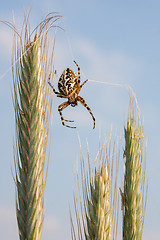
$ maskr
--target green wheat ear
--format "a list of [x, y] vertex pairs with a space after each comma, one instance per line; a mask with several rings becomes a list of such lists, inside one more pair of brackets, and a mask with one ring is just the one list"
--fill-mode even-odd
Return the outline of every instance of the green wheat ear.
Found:
[[[116, 239], [117, 235], [118, 214], [117, 193], [117, 177], [118, 173], [119, 151], [117, 152], [115, 149], [115, 144], [114, 142], [113, 153], [111, 150], [111, 141], [109, 141], [108, 145], [105, 143], [101, 146], [97, 155], [94, 165], [91, 171], [90, 155], [88, 151], [88, 170], [86, 171], [85, 161], [81, 158], [81, 172], [82, 188], [83, 196], [80, 192], [80, 187], [79, 178], [77, 174], [75, 182], [77, 185], [74, 198], [75, 208], [77, 227], [77, 235], [76, 233], [72, 217], [71, 218], [71, 231], [72, 239], [85, 240], [92, 240], [94, 239], [99, 240], [103, 240]], [[116, 157], [116, 171], [113, 170], [113, 165]], [[79, 196], [80, 208], [80, 212], [79, 210], [78, 196]], [[112, 177], [115, 172], [115, 181]]]
[[122, 200], [123, 220], [123, 239], [126, 240], [130, 239], [137, 240], [142, 240], [142, 233], [143, 229], [147, 195], [147, 193], [145, 198], [145, 180], [146, 158], [143, 153], [144, 143], [144, 138], [142, 125], [139, 112], [138, 106], [135, 98], [131, 98], [130, 103], [128, 120], [127, 121], [127, 125], [125, 128], [125, 146], [124, 157], [126, 158], [125, 165], [124, 192], [121, 191]]
[[54, 72], [53, 67], [53, 57], [54, 43], [52, 46], [51, 53], [48, 57], [49, 44], [48, 37], [48, 30], [60, 16], [52, 14], [49, 14], [30, 35], [28, 23], [28, 16], [25, 16], [24, 24], [21, 37], [15, 33], [14, 39], [13, 58], [13, 98], [15, 114], [16, 134], [16, 143], [14, 148], [15, 164], [15, 169], [16, 179], [15, 177], [17, 195], [16, 206], [17, 219], [19, 232], [19, 239], [26, 240], [41, 239], [42, 228], [43, 224], [43, 198], [46, 179], [46, 175], [44, 170], [49, 129], [51, 112], [52, 100], [51, 93], [48, 84], [48, 77]]

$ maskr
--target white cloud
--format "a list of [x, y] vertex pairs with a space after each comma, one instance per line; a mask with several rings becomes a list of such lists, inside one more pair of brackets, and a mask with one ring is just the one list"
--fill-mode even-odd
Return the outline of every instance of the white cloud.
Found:
[[[122, 52], [112, 52], [108, 53], [103, 51], [101, 47], [97, 47], [92, 41], [81, 38], [74, 38], [73, 43], [72, 49], [70, 51], [70, 47], [66, 40], [62, 41], [57, 41], [55, 49], [56, 49], [56, 53], [55, 58], [56, 69], [58, 69], [55, 84], [55, 88], [57, 88], [57, 82], [60, 75], [65, 68], [68, 67], [72, 68], [77, 73], [77, 69], [71, 60], [72, 58], [72, 52], [76, 52], [75, 56], [78, 56], [78, 59], [75, 59], [79, 65], [81, 69], [81, 79], [82, 83], [86, 78], [92, 79], [98, 81], [123, 84], [130, 84], [130, 78], [134, 79], [134, 71], [140, 69], [140, 64], [135, 61], [126, 55]], [[128, 107], [129, 100], [128, 93], [124, 87], [111, 86], [90, 82], [88, 82], [84, 87], [80, 93], [80, 95], [84, 98], [91, 109], [96, 118], [96, 125], [98, 124], [102, 125], [104, 123], [108, 125], [110, 121], [106, 116], [110, 115], [110, 119], [117, 118], [121, 114], [122, 121], [124, 121], [124, 112]], [[92, 120], [90, 114], [79, 106], [77, 112], [77, 108], [73, 110], [69, 108], [63, 112], [64, 118], [68, 119], [75, 120], [75, 123], [78, 127], [78, 123], [85, 125], [92, 124]], [[60, 101], [56, 101], [56, 104], [60, 103]]]
[[[143, 67], [141, 62], [137, 59], [133, 59], [124, 52], [120, 51], [108, 51], [100, 46], [95, 45], [91, 40], [85, 39], [81, 37], [77, 37], [72, 40], [73, 45], [71, 46], [65, 39], [62, 41], [57, 41], [55, 49], [56, 51], [55, 58], [56, 68], [58, 68], [57, 75], [57, 80], [65, 67], [70, 67], [77, 72], [76, 68], [71, 60], [73, 58], [75, 58], [81, 68], [81, 75], [82, 81], [86, 79], [100, 81], [104, 82], [108, 82], [114, 85], [114, 83], [131, 85], [132, 88], [136, 87], [134, 86], [138, 81], [137, 76]], [[104, 85], [99, 84], [102, 90], [109, 87]], [[112, 88], [110, 87], [111, 90], [118, 87], [113, 86]], [[122, 87], [119, 87], [119, 92], [121, 92]], [[75, 53], [73, 57], [71, 53], [75, 51]], [[89, 83], [93, 86], [95, 86], [95, 83]], [[75, 57], [78, 56], [78, 59]]]
[[49, 215], [44, 218], [44, 225], [42, 235], [42, 240], [45, 239], [49, 240], [58, 239], [60, 240], [61, 239], [69, 240], [70, 238], [68, 228], [69, 228], [68, 223], [64, 223], [59, 220], [56, 216], [52, 215]]
[[12, 41], [13, 37], [12, 34], [13, 36], [12, 32], [13, 33], [11, 29], [6, 26], [7, 29], [6, 30], [0, 29], [0, 43], [1, 61], [5, 62], [3, 61], [5, 60], [9, 60], [11, 59], [10, 55], [11, 57]]
[[54, 216], [50, 215], [49, 216], [45, 216], [44, 219], [44, 223], [42, 235], [42, 239], [49, 239], [47, 240], [55, 239], [59, 239], [57, 238], [59, 231], [60, 233], [60, 224], [59, 220]]
[[142, 234], [142, 238], [145, 240], [149, 240], [154, 239], [155, 240], [159, 240], [160, 239], [159, 235], [160, 237], [160, 231], [157, 230], [157, 231], [144, 232], [143, 236]]
[[123, 52], [119, 50], [111, 51], [112, 50], [103, 49], [99, 46], [96, 45], [91, 41], [87, 39], [79, 38], [75, 40], [74, 49], [76, 49], [76, 56], [80, 55], [82, 59], [86, 58], [89, 68], [89, 69], [85, 67], [85, 69], [89, 70], [89, 74], [90, 74], [92, 78], [97, 78], [94, 80], [111, 82], [120, 83], [124, 84], [124, 83], [128, 84], [131, 79], [132, 81], [134, 77], [137, 72], [141, 69], [142, 65], [143, 64], [138, 61], [138, 59], [133, 59], [124, 52]]
[[1, 239], [9, 240], [12, 239], [18, 239], [17, 223], [15, 209], [11, 207], [4, 205], [0, 205], [0, 233]]
[[[17, 222], [16, 217], [15, 208], [10, 207], [6, 205], [0, 205], [0, 235], [1, 239], [9, 240], [11, 239], [15, 240], [18, 239], [18, 233]], [[44, 217], [44, 223], [42, 235], [42, 239], [52, 240], [53, 239], [65, 239], [67, 240], [67, 238], [65, 238], [65, 230], [63, 227], [63, 231], [61, 230], [64, 225], [57, 217], [52, 215], [49, 215]], [[68, 222], [67, 225], [68, 227]]]
[[[0, 205], [0, 231], [1, 239], [9, 240], [12, 239], [18, 239], [17, 223], [16, 218], [15, 209], [6, 205]], [[60, 222], [60, 221], [57, 217], [52, 215], [45, 216], [42, 236], [42, 240], [45, 239], [49, 240], [56, 239], [64, 239], [68, 240], [70, 239], [70, 235], [68, 229], [70, 227], [68, 223], [66, 225], [65, 223], [66, 229], [64, 227], [64, 223]], [[152, 239], [157, 240], [159, 239], [160, 234], [159, 230], [152, 232], [144, 232], [143, 237], [143, 239], [148, 240]], [[119, 237], [118, 235], [118, 239], [121, 239], [120, 235]]]
[[52, 231], [50, 232], [55, 232], [60, 230], [60, 223], [56, 217], [51, 215], [47, 216], [44, 218], [44, 225], [45, 229], [47, 232]]

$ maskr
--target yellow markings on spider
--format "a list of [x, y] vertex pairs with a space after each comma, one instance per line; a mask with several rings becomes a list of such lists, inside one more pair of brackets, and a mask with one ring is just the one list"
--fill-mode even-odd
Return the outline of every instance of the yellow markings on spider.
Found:
[[52, 83], [48, 82], [53, 91], [57, 96], [57, 97], [64, 98], [68, 98], [68, 101], [65, 102], [58, 106], [58, 110], [61, 118], [62, 124], [66, 127], [73, 128], [77, 128], [65, 124], [65, 122], [75, 122], [72, 120], [67, 120], [63, 118], [62, 113], [63, 110], [70, 105], [73, 107], [75, 107], [78, 103], [79, 102], [86, 108], [91, 115], [94, 123], [93, 128], [94, 130], [95, 126], [95, 118], [91, 110], [86, 103], [84, 99], [80, 96], [79, 97], [79, 93], [82, 87], [88, 80], [84, 81], [80, 86], [80, 68], [76, 62], [74, 61], [78, 69], [78, 77], [70, 68], [66, 68], [61, 75], [58, 82], [58, 88], [59, 92], [57, 92], [51, 84]]

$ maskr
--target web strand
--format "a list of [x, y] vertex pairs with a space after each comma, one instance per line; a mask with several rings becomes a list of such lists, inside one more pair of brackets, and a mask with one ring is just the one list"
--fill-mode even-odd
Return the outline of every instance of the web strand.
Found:
[[137, 107], [138, 113], [139, 116], [140, 112], [139, 108], [138, 103], [135, 92], [134, 91], [130, 85], [117, 83], [106, 82], [94, 80], [88, 79], [89, 82], [92, 82], [100, 84], [108, 85], [112, 86], [125, 88], [125, 90], [127, 90], [131, 97], [133, 97], [135, 101]]
[[[108, 85], [116, 87], [121, 87], [126, 89], [130, 94], [130, 95], [134, 97], [136, 105], [139, 113], [139, 109], [137, 99], [135, 94], [133, 90], [130, 85], [117, 83], [107, 82], [100, 81], [89, 79], [87, 80], [90, 82], [101, 84]], [[17, 59], [4, 73], [0, 76], [0, 80], [2, 80], [7, 74], [19, 61], [30, 49], [33, 46], [30, 46], [30, 47], [26, 49], [26, 50], [22, 55], [22, 56]], [[69, 35], [67, 31], [63, 29], [64, 30], [67, 41], [67, 42], [69, 49], [71, 57], [73, 61], [75, 60], [71, 43]], [[36, 42], [45, 34], [47, 33], [52, 26], [50, 25], [43, 33], [42, 35], [37, 38], [35, 42]], [[87, 78], [83, 71], [81, 70], [82, 75], [87, 79]], [[56, 26], [55, 33], [56, 35], [57, 29], [57, 24]], [[63, 20], [64, 22], [64, 19]]]
[[[140, 111], [138, 106], [138, 102], [134, 91], [131, 87], [130, 85], [118, 83], [106, 82], [100, 81], [89, 79], [87, 77], [82, 70], [81, 68], [81, 74], [85, 77], [83, 78], [88, 79], [89, 83], [90, 82], [101, 84], [108, 85], [116, 87], [121, 87], [128, 91], [128, 93], [129, 93], [131, 97], [133, 97], [137, 106], [138, 113], [139, 115], [139, 111]], [[73, 61], [75, 60], [72, 47], [69, 35], [67, 31], [65, 29], [64, 31], [66, 36], [69, 49], [70, 53], [71, 56]], [[63, 20], [64, 22], [64, 19]]]

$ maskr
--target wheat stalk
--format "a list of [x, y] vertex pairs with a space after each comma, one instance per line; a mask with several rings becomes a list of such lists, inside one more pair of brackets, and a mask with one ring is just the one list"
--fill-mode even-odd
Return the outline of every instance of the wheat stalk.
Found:
[[138, 240], [142, 239], [142, 235], [144, 222], [144, 218], [146, 205], [147, 194], [145, 198], [145, 177], [146, 159], [143, 152], [144, 138], [141, 120], [140, 121], [140, 116], [139, 109], [135, 102], [135, 99], [131, 97], [129, 111], [129, 116], [127, 121], [127, 125], [125, 128], [125, 148], [124, 155], [126, 159], [125, 164], [124, 192], [121, 191], [122, 200], [123, 220], [123, 239], [126, 240], [132, 239], [134, 240]]
[[[88, 150], [88, 169], [86, 172], [86, 164], [82, 157], [81, 160], [81, 169], [82, 189], [83, 195], [81, 194], [80, 187], [80, 183], [79, 176], [76, 177], [77, 187], [75, 192], [74, 199], [78, 236], [76, 236], [75, 228], [74, 226], [72, 216], [71, 219], [71, 229], [72, 239], [103, 240], [116, 239], [117, 233], [118, 210], [117, 205], [117, 178], [118, 170], [119, 152], [115, 152], [115, 148], [113, 148], [113, 152], [111, 156], [111, 141], [109, 141], [108, 148], [106, 142], [100, 147], [93, 167], [91, 171], [90, 155]], [[113, 167], [115, 156], [116, 154], [116, 170], [115, 183], [113, 177]], [[112, 190], [113, 184], [114, 181], [114, 187]], [[79, 203], [80, 201], [80, 211], [79, 208]], [[79, 202], [78, 200], [79, 196]]]
[[19, 239], [26, 240], [37, 240], [41, 239], [42, 228], [43, 224], [43, 199], [46, 180], [46, 176], [44, 171], [48, 136], [50, 121], [52, 101], [51, 93], [48, 87], [48, 79], [52, 74], [54, 66], [53, 65], [53, 57], [54, 43], [49, 58], [48, 53], [49, 47], [48, 34], [48, 30], [60, 16], [53, 14], [48, 14], [45, 18], [31, 34], [29, 30], [28, 16], [25, 16], [24, 23], [22, 30], [21, 36], [15, 33], [14, 39], [13, 56], [13, 98], [15, 114], [16, 134], [16, 143], [14, 148], [15, 170], [16, 177], [15, 177], [17, 197], [16, 204], [16, 209], [19, 234]]

